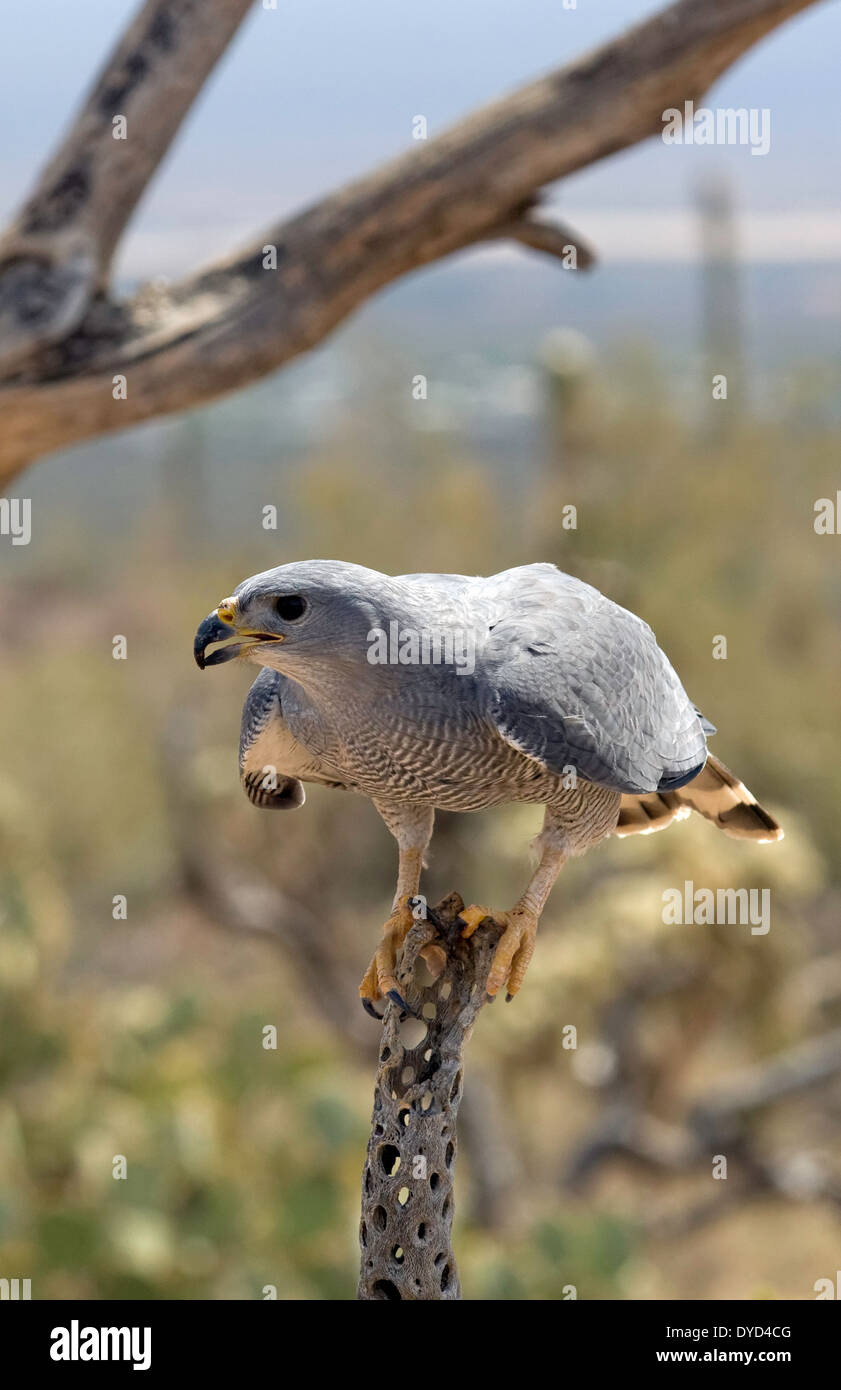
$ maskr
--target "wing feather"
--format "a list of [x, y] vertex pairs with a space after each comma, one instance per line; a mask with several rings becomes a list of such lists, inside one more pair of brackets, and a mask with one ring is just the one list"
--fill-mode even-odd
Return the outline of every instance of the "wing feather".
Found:
[[681, 787], [700, 771], [706, 759], [705, 727], [647, 624], [585, 584], [546, 564], [515, 569], [493, 577], [482, 590], [482, 604], [489, 613], [488, 634], [482, 646], [480, 684], [484, 706], [505, 741], [559, 775], [571, 766], [586, 780], [627, 793], [644, 793]]
[[282, 758], [284, 741], [289, 739], [282, 712], [281, 697], [283, 678], [278, 672], [263, 668], [248, 693], [243, 707], [239, 751], [240, 775], [244, 791], [253, 804], [263, 809], [295, 809], [305, 802], [304, 784], [297, 778], [282, 774], [278, 763]]

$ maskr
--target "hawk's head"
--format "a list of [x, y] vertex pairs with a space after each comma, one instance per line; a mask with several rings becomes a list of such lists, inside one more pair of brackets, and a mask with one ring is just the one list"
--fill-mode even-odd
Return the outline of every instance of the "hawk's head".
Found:
[[[242, 657], [255, 664], [270, 667], [294, 676], [314, 666], [365, 662], [368, 631], [376, 625], [385, 597], [380, 591], [389, 581], [377, 572], [339, 561], [309, 561], [287, 565], [255, 575], [245, 581], [200, 624], [194, 640], [194, 658], [201, 669]], [[208, 654], [208, 649], [214, 643], [224, 643]]]

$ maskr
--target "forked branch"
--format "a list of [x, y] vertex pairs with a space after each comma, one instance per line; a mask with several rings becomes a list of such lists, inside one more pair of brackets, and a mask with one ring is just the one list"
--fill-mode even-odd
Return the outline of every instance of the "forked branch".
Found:
[[[333, 327], [383, 286], [422, 266], [501, 234], [557, 255], [560, 234], [528, 218], [542, 187], [661, 131], [663, 110], [697, 99], [720, 74], [763, 36], [815, 0], [681, 0], [600, 49], [468, 117], [441, 135], [263, 234], [238, 255], [171, 287], [167, 295], [121, 302], [108, 295], [102, 279], [116, 239], [196, 92], [245, 13], [245, 0], [150, 0], [106, 71], [123, 74], [119, 81], [100, 80], [82, 115], [10, 233], [0, 271], [0, 400], [4, 419], [0, 458], [0, 481], [46, 451], [198, 403], [247, 384], [321, 342]], [[115, 114], [128, 115], [128, 139], [114, 142], [109, 127]], [[115, 375], [127, 377], [127, 399], [112, 398]], [[166, 35], [177, 35], [176, 57], [164, 53]], [[85, 178], [69, 177], [82, 163]]]

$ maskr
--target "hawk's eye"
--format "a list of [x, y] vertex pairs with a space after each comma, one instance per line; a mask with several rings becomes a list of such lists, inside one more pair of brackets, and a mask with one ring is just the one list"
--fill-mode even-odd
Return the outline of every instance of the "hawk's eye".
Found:
[[279, 616], [285, 621], [295, 621], [303, 615], [307, 606], [306, 601], [301, 595], [287, 595], [276, 598], [275, 608]]

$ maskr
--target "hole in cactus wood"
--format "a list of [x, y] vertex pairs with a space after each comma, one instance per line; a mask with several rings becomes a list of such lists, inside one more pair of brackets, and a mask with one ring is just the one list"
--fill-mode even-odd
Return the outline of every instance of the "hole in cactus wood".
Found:
[[422, 1043], [428, 1031], [427, 1026], [420, 1019], [408, 1018], [401, 1024], [400, 1033], [401, 1041], [406, 1051], [412, 1051]]
[[374, 1293], [382, 1300], [395, 1301], [401, 1301], [401, 1296], [395, 1285], [390, 1280], [376, 1280], [373, 1286]]
[[393, 1144], [383, 1144], [378, 1150], [378, 1158], [383, 1171], [389, 1176], [395, 1176], [400, 1166], [400, 1157], [399, 1150]]

